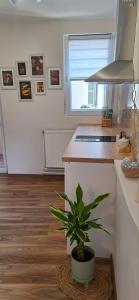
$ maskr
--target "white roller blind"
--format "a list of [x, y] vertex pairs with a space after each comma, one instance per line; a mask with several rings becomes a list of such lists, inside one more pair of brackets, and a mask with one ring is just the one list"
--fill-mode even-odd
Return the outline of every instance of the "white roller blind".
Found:
[[99, 70], [107, 65], [110, 61], [111, 55], [112, 35], [110, 34], [99, 34], [93, 35], [95, 34], [91, 35], [70, 35], [69, 38], [69, 79], [71, 80], [84, 79], [95, 73]]

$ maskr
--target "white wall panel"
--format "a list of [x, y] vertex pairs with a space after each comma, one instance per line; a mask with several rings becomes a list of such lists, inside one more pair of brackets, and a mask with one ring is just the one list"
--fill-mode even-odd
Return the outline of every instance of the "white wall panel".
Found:
[[[34, 96], [33, 102], [27, 103], [22, 103], [18, 101], [18, 90], [1, 90], [2, 105], [4, 118], [4, 123], [6, 140], [7, 160], [9, 173], [41, 173], [43, 168], [43, 142], [42, 131], [44, 128], [49, 129], [74, 129], [78, 123], [100, 123], [100, 117], [96, 116], [83, 117], [75, 116], [64, 116], [64, 91], [63, 90], [47, 90], [46, 96]], [[47, 76], [46, 67], [52, 66], [53, 67], [58, 66], [62, 67], [62, 75], [63, 73], [63, 34], [85, 33], [114, 32], [115, 30], [115, 22], [112, 20], [91, 20], [49, 21], [38, 18], [11, 18], [1, 17], [0, 22], [0, 36], [1, 40], [0, 55], [0, 66], [9, 67], [15, 67], [15, 62], [18, 60], [22, 60], [29, 61], [29, 54], [35, 54], [44, 53], [46, 64], [45, 71]]]

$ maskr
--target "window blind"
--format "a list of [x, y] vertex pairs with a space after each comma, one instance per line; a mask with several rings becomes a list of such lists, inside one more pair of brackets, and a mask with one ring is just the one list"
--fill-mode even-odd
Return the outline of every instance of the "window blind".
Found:
[[70, 35], [69, 38], [69, 79], [71, 80], [75, 80], [84, 79], [90, 76], [107, 65], [110, 61], [111, 53], [111, 46], [112, 34], [98, 34], [94, 35], [74, 35]]

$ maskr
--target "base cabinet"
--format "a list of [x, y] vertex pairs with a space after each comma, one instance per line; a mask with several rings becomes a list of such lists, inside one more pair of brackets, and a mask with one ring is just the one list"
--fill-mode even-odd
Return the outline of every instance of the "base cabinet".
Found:
[[[113, 256], [114, 260], [115, 278], [116, 282], [117, 296], [117, 300], [139, 300], [139, 231], [128, 209], [122, 190], [121, 184], [117, 178], [117, 198], [115, 202], [115, 231], [114, 252]], [[135, 201], [132, 198], [131, 201]]]
[[[110, 257], [113, 250], [113, 231], [114, 209], [115, 192], [116, 184], [116, 179], [114, 166], [113, 164], [93, 163], [82, 163], [73, 162], [69, 163], [65, 163], [65, 191], [72, 200], [74, 200], [76, 196], [75, 195], [75, 191], [78, 183], [82, 186], [84, 193], [84, 200], [87, 204], [100, 194], [106, 193], [110, 193], [109, 197], [99, 206], [94, 210], [93, 215], [94, 218], [102, 218], [101, 223], [112, 232], [110, 236], [103, 232], [102, 231], [90, 230], [89, 234], [90, 236], [91, 242], [89, 246], [93, 248], [97, 256], [102, 257], [106, 257], [106, 258]], [[67, 241], [67, 253], [69, 254], [71, 253], [71, 249], [69, 241]], [[68, 209], [67, 205], [65, 209]]]

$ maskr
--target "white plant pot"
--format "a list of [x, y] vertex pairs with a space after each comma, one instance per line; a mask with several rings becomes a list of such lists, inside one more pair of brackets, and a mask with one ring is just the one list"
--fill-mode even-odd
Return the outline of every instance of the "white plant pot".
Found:
[[86, 286], [84, 287], [88, 287], [89, 281], [90, 283], [93, 279], [95, 275], [95, 253], [91, 247], [85, 246], [85, 250], [89, 252], [90, 254], [90, 259], [83, 262], [82, 261], [78, 261], [75, 257], [76, 250], [76, 246], [72, 251], [71, 257], [72, 273], [72, 280], [76, 282], [82, 283]]

